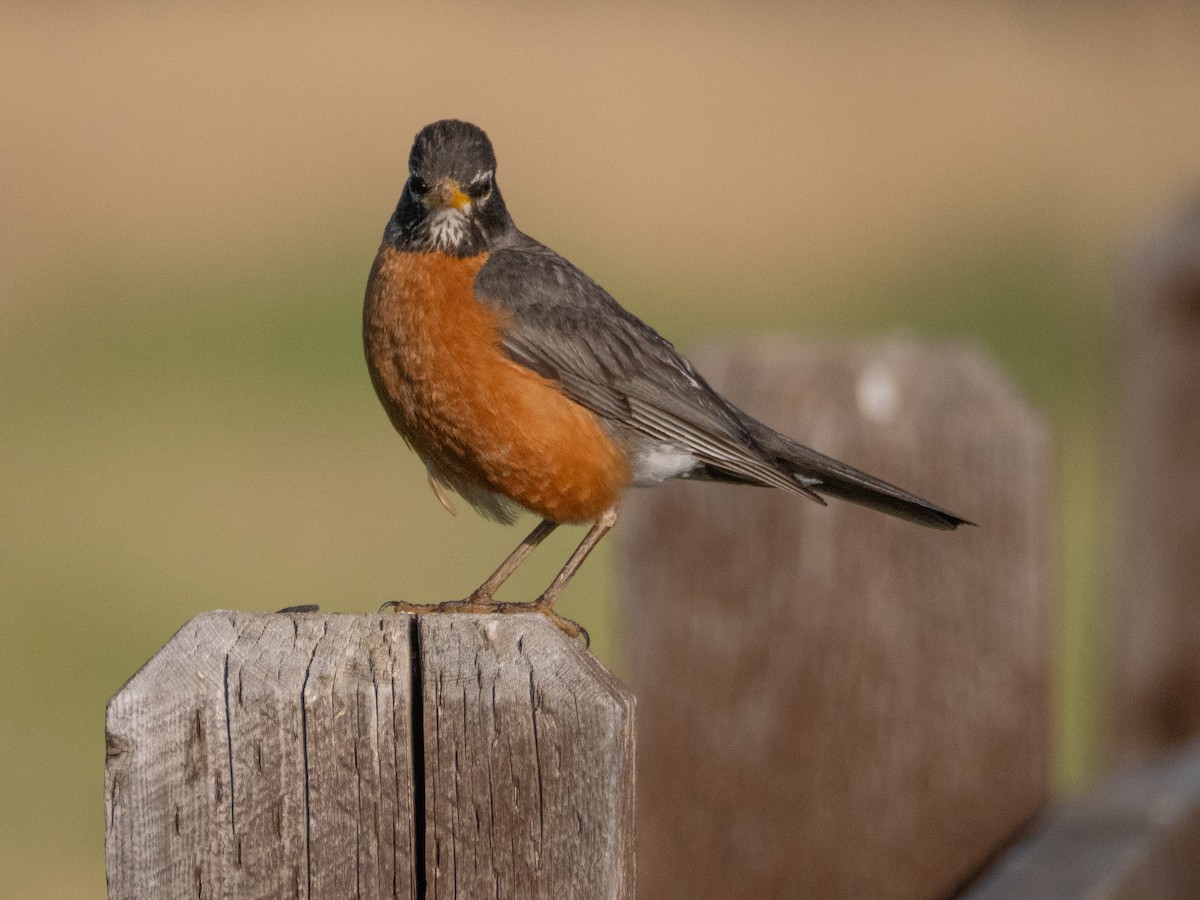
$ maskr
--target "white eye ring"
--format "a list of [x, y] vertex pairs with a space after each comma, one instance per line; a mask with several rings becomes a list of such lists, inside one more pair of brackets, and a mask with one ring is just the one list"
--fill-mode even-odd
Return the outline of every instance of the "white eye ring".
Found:
[[492, 191], [494, 183], [494, 173], [491, 169], [477, 174], [471, 181], [468, 187], [468, 193], [476, 200], [482, 200], [487, 198]]

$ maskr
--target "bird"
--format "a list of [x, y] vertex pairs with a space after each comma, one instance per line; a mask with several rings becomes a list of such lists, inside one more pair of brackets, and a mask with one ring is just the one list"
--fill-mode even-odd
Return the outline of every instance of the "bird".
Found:
[[[403, 193], [387, 223], [368, 278], [363, 311], [364, 352], [373, 387], [393, 426], [422, 461], [437, 499], [451, 510], [448, 492], [455, 492], [486, 518], [510, 525], [525, 510], [542, 520], [488, 578], [466, 598], [432, 605], [393, 601], [384, 605], [400, 612], [541, 612], [569, 636], [586, 638], [586, 630], [554, 611], [555, 602], [586, 558], [617, 522], [623, 496], [630, 487], [651, 487], [674, 478], [774, 487], [825, 504], [824, 496], [839, 498], [935, 529], [951, 530], [969, 521], [933, 503], [800, 444], [761, 423], [720, 395], [670, 342], [627, 310], [581, 269], [519, 229], [508, 211], [496, 178], [497, 162], [491, 141], [481, 127], [448, 118], [422, 127], [413, 141]], [[500, 602], [494, 594], [545, 538], [563, 523], [591, 526], [547, 588], [532, 602]]]

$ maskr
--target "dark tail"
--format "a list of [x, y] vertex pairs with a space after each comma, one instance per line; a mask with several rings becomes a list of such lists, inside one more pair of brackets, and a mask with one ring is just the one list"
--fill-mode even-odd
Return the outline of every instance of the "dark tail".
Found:
[[975, 524], [915, 495], [802, 445], [776, 432], [745, 414], [740, 414], [741, 421], [759, 447], [783, 470], [802, 479], [805, 487], [820, 494], [833, 496], [925, 526], [950, 531], [963, 524]]

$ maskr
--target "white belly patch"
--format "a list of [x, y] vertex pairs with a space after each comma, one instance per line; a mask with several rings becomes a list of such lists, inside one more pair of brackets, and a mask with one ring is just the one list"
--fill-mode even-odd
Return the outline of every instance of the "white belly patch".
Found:
[[666, 480], [689, 472], [698, 465], [696, 457], [686, 450], [664, 447], [639, 451], [632, 460], [632, 485], [639, 487], [648, 487], [656, 485]]

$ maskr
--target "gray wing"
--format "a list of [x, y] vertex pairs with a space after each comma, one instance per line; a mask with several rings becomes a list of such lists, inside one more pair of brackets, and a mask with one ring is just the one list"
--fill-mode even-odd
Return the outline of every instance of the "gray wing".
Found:
[[684, 449], [700, 462], [699, 468], [685, 476], [780, 487], [825, 503], [820, 494], [832, 495], [932, 528], [951, 529], [970, 522], [929, 501], [806, 447], [769, 428], [722, 399], [668, 341], [624, 309], [594, 281], [557, 254], [519, 232], [508, 246], [495, 251], [480, 271], [475, 286], [480, 298], [506, 313], [509, 321], [502, 347], [515, 361], [558, 383], [569, 397], [594, 412], [633, 447]]
[[504, 312], [510, 321], [503, 337], [503, 348], [515, 361], [558, 383], [567, 396], [597, 414], [616, 432], [635, 445], [684, 449], [700, 460], [702, 477], [776, 486], [821, 500], [808, 486], [819, 480], [779, 469], [750, 433], [741, 414], [711, 389], [690, 363], [654, 330], [623, 309], [609, 294], [572, 264], [522, 233], [507, 247], [494, 251], [477, 276], [474, 288], [482, 300]]

